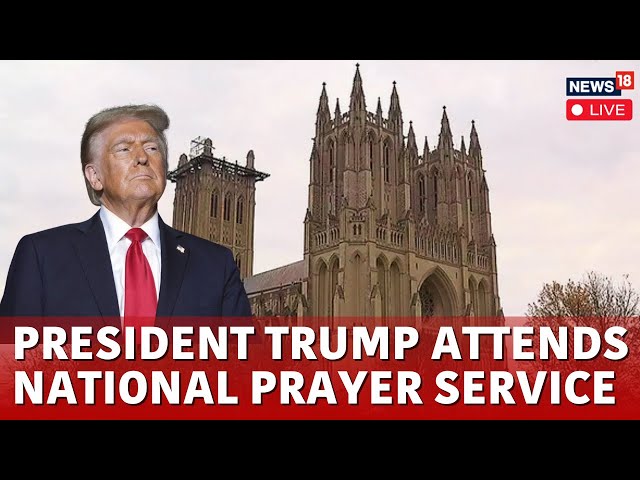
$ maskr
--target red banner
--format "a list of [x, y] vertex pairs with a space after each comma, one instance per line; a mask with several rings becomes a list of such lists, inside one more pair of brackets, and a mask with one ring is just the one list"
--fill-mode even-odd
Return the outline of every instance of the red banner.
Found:
[[157, 320], [154, 327], [144, 327], [139, 331], [122, 330], [117, 323], [100, 318], [5, 318], [0, 326], [0, 419], [482, 419], [640, 419], [640, 357], [633, 329], [638, 319], [619, 319], [609, 324], [599, 319], [550, 319], [529, 324], [525, 319], [479, 318], [346, 318], [334, 319], [269, 317], [245, 319], [177, 318]]

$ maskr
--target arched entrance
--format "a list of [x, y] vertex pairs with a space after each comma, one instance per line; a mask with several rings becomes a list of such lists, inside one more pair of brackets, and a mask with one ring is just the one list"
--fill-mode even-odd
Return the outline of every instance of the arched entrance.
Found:
[[438, 268], [425, 279], [419, 289], [419, 296], [421, 303], [421, 315], [424, 320], [434, 317], [444, 317], [453, 316], [457, 314], [455, 295], [455, 291], [446, 275], [442, 270]]

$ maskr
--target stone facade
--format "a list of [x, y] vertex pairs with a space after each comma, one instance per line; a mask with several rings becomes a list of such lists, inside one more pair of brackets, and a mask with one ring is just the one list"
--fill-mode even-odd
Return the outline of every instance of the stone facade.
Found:
[[[468, 151], [463, 136], [459, 148], [455, 148], [446, 108], [442, 112], [441, 129], [436, 147], [431, 150], [426, 139], [420, 152], [411, 121], [406, 136], [398, 92], [394, 81], [388, 113], [384, 116], [379, 97], [375, 113], [367, 111], [361, 73], [357, 66], [348, 108], [343, 114], [338, 100], [332, 116], [325, 84], [322, 89], [316, 119], [316, 132], [310, 158], [308, 206], [304, 220], [304, 250], [302, 260], [267, 272], [251, 275], [255, 181], [224, 176], [197, 181], [197, 176], [186, 178], [184, 187], [176, 190], [174, 226], [216, 241], [229, 245], [240, 255], [244, 281], [255, 315], [290, 317], [295, 323], [304, 317], [349, 317], [352, 323], [374, 322], [383, 326], [391, 318], [402, 318], [401, 323], [424, 325], [430, 317], [471, 317], [467, 324], [495, 323], [502, 315], [498, 290], [495, 241], [492, 233], [489, 193], [476, 125], [471, 121]], [[239, 235], [237, 226], [213, 221], [208, 213], [209, 198], [216, 187], [221, 195], [232, 192], [232, 206], [241, 197], [247, 202], [246, 224], [240, 226], [240, 243], [226, 241]], [[189, 196], [197, 200], [187, 204]]]

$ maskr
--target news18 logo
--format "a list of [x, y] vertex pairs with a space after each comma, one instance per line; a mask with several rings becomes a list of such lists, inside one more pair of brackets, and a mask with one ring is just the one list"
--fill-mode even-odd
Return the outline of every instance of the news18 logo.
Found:
[[620, 98], [624, 90], [634, 90], [634, 71], [617, 71], [614, 77], [566, 77], [566, 96], [571, 97], [608, 97], [606, 98], [586, 99], [582, 98], [576, 99], [567, 99], [566, 104], [566, 120], [589, 120], [594, 121], [631, 120], [633, 116], [633, 107], [631, 99]]

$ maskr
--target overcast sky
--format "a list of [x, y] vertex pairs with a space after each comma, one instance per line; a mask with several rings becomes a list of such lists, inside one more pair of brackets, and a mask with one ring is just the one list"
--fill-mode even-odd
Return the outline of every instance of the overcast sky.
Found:
[[[326, 82], [332, 112], [339, 96], [343, 113], [347, 107], [357, 60], [341, 61], [0, 61], [0, 292], [4, 291], [6, 275], [16, 244], [23, 235], [62, 224], [84, 221], [97, 210], [87, 198], [80, 166], [79, 143], [86, 119], [105, 107], [130, 103], [154, 103], [163, 107], [172, 119], [168, 134], [171, 168], [175, 168], [180, 153], [189, 153], [190, 141], [199, 136], [211, 138], [217, 155], [244, 164], [248, 150], [255, 150], [255, 167], [271, 176], [257, 185], [254, 274], [303, 259], [303, 221], [307, 205], [309, 157], [322, 82]], [[359, 61], [368, 110], [375, 111], [378, 96], [387, 115], [392, 84], [396, 80], [406, 129], [412, 120], [421, 151], [426, 135], [432, 148], [437, 144], [442, 108], [445, 104], [457, 149], [462, 135], [468, 147], [472, 119], [476, 121], [490, 193], [493, 229], [497, 245], [499, 292], [506, 316], [522, 316], [545, 282], [578, 279], [593, 269], [619, 280], [627, 273], [634, 287], [640, 289], [640, 162], [639, 117], [627, 122], [572, 122], [565, 120], [565, 77], [613, 77], [618, 70], [633, 70], [640, 75], [640, 61]], [[169, 183], [158, 209], [167, 223], [172, 223], [174, 184]], [[636, 90], [622, 94], [638, 103]]]

